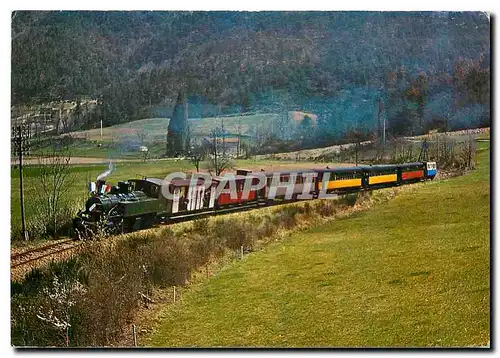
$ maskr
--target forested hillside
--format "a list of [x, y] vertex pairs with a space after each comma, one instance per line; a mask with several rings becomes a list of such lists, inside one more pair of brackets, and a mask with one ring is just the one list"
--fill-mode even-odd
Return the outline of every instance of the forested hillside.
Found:
[[170, 116], [180, 91], [186, 91], [189, 102], [189, 117], [213, 116], [219, 113], [258, 111], [280, 113], [292, 110], [303, 110], [318, 114], [318, 137], [335, 137], [351, 131], [373, 132], [384, 117], [391, 134], [416, 133], [435, 127], [456, 128], [489, 124], [490, 52], [490, 28], [488, 15], [483, 13], [303, 12], [13, 12], [12, 17], [12, 105], [16, 106], [68, 99], [98, 98], [98, 109], [75, 122], [76, 128], [94, 128], [101, 118], [106, 126], [152, 116]]

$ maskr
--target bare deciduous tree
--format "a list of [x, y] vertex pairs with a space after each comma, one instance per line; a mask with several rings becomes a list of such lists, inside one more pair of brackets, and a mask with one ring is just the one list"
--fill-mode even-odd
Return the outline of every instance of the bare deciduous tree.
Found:
[[459, 155], [460, 167], [464, 169], [473, 169], [475, 166], [474, 159], [474, 155], [476, 151], [475, 142], [475, 141], [472, 135], [469, 135], [467, 140], [465, 142], [461, 143], [461, 150]]
[[207, 155], [207, 148], [199, 144], [195, 144], [197, 145], [192, 146], [189, 151], [188, 154], [188, 159], [195, 167], [197, 172], [199, 172], [199, 168], [201, 163], [206, 159]]
[[73, 177], [70, 166], [70, 160], [71, 156], [68, 149], [60, 148], [54, 143], [49, 150], [38, 157], [38, 164], [36, 168], [38, 175], [36, 179], [31, 182], [31, 189], [35, 194], [30, 201], [33, 206], [33, 218], [28, 218], [35, 226], [37, 231], [41, 234], [45, 234], [54, 235], [66, 223], [69, 218], [68, 214], [71, 215], [70, 204], [71, 200], [69, 194]]
[[232, 168], [232, 162], [226, 150], [225, 143], [224, 133], [223, 128], [214, 128], [210, 133], [210, 141], [207, 145], [208, 149], [208, 169], [210, 173], [214, 173], [218, 176], [227, 169]]

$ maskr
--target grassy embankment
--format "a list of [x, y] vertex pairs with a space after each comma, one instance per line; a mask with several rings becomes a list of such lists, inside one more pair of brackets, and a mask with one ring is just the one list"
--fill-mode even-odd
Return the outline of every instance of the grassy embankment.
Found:
[[260, 346], [273, 347], [458, 346], [483, 346], [490, 343], [490, 176], [489, 143], [479, 143], [476, 170], [461, 177], [423, 184], [417, 191], [403, 192], [393, 200], [350, 217], [292, 235], [284, 242], [271, 244], [265, 249], [227, 267], [204, 284], [185, 293], [181, 301], [164, 309], [158, 320], [154, 333], [142, 341], [142, 345], [169, 347]]

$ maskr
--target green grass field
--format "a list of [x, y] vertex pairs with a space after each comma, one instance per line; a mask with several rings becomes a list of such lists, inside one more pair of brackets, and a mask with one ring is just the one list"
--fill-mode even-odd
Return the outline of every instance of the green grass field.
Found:
[[224, 268], [208, 281], [187, 291], [179, 303], [165, 307], [158, 318], [154, 332], [140, 342], [145, 346], [172, 347], [382, 347], [486, 346], [490, 340], [490, 170], [488, 143], [480, 143], [476, 170], [461, 177], [422, 184], [415, 190], [403, 192], [393, 200], [352, 216], [295, 234]]

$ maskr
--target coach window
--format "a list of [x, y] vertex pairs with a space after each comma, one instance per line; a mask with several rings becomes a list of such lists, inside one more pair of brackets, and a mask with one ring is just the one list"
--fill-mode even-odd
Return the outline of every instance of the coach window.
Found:
[[182, 186], [183, 187], [178, 187], [179, 189], [179, 203], [183, 203], [186, 195], [186, 188]]
[[243, 190], [243, 182], [242, 180], [238, 180], [237, 183], [236, 188], [237, 186], [237, 191], [240, 192]]

